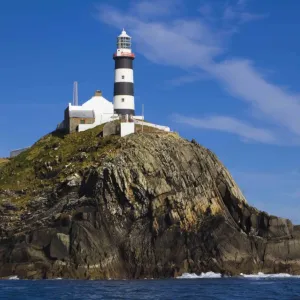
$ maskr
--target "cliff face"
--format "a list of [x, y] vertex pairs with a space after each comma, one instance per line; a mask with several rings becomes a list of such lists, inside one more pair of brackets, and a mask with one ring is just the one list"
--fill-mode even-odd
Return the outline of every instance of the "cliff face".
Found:
[[[86, 278], [137, 278], [170, 277], [179, 275], [183, 272], [202, 272], [211, 271], [231, 274], [263, 272], [283, 272], [300, 274], [300, 229], [288, 220], [271, 216], [248, 205], [240, 190], [226, 169], [212, 152], [193, 141], [189, 142], [173, 134], [144, 133], [132, 135], [122, 139], [97, 138], [93, 146], [82, 146], [76, 156], [70, 155], [59, 172], [53, 173], [57, 158], [51, 154], [65, 148], [64, 141], [53, 144], [46, 142], [40, 143], [39, 154], [50, 153], [46, 166], [40, 155], [33, 163], [33, 170], [38, 161], [41, 166], [35, 175], [52, 182], [53, 186], [38, 185], [19, 188], [8, 187], [10, 181], [4, 177], [14, 171], [19, 177], [22, 172], [15, 167], [10, 166], [14, 161], [9, 162], [0, 172], [0, 194], [2, 201], [0, 208], [0, 277], [15, 275], [27, 278], [53, 278], [57, 277]], [[35, 146], [24, 154], [23, 160], [33, 155], [37, 150]], [[28, 166], [26, 174], [31, 174]], [[93, 158], [88, 157], [93, 152]]]

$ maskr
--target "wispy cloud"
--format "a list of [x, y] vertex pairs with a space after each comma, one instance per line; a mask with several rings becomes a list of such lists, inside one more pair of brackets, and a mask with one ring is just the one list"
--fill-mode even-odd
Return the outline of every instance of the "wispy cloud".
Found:
[[[278, 144], [278, 139], [283, 144], [290, 144], [300, 140], [300, 100], [299, 95], [274, 84], [260, 73], [251, 60], [240, 58], [234, 58], [223, 60], [219, 59], [220, 55], [226, 53], [226, 42], [242, 22], [256, 20], [255, 14], [247, 10], [247, 1], [239, 0], [229, 7], [225, 5], [223, 12], [219, 18], [221, 22], [218, 26], [206, 21], [204, 17], [193, 19], [180, 16], [166, 21], [163, 19], [145, 20], [142, 13], [133, 15], [119, 10], [113, 7], [99, 7], [99, 19], [105, 23], [120, 28], [126, 26], [134, 38], [137, 51], [153, 62], [177, 67], [195, 72], [204, 72], [217, 81], [227, 91], [236, 98], [248, 104], [252, 111], [264, 116], [264, 120], [268, 125], [272, 124], [272, 130], [258, 129], [249, 123], [245, 124], [240, 120], [235, 120], [236, 124], [244, 124], [250, 136], [250, 128], [260, 130], [255, 132], [259, 137], [261, 133], [263, 137], [259, 138], [259, 142], [273, 143]], [[222, 122], [224, 130], [219, 126], [219, 130], [241, 135], [234, 127], [231, 118], [225, 118]], [[212, 14], [211, 8], [202, 6], [201, 14]], [[222, 21], [225, 15], [231, 23], [230, 27], [223, 26]], [[195, 78], [187, 77], [186, 82], [191, 82]], [[217, 121], [211, 117], [210, 122]], [[164, 7], [163, 0], [159, 4]], [[218, 130], [211, 125], [211, 129]], [[261, 130], [269, 134], [264, 135]], [[161, 7], [158, 11], [163, 11]]]
[[131, 3], [130, 7], [130, 11], [133, 15], [137, 15], [141, 17], [146, 18], [150, 17], [152, 18], [163, 17], [176, 13], [180, 8], [182, 4], [183, 3], [179, 0], [166, 0], [162, 1], [158, 0], [146, 1], [148, 0], [144, 0], [140, 1], [135, 1]]
[[246, 101], [253, 106], [254, 109], [257, 109], [267, 117], [271, 121], [277, 125], [281, 125], [296, 134], [300, 136], [300, 121], [299, 117], [300, 111], [299, 96], [283, 89], [269, 82], [260, 74], [256, 71], [251, 61], [238, 59], [240, 60], [230, 60], [217, 64], [212, 68], [210, 70], [221, 83], [225, 85], [229, 92], [238, 98]]
[[223, 20], [230, 22], [235, 22], [239, 24], [244, 24], [242, 23], [250, 22], [256, 20], [263, 19], [269, 16], [267, 15], [269, 14], [261, 14], [253, 13], [246, 9], [249, 1], [245, 0], [239, 0], [235, 3], [227, 3], [225, 4], [225, 8], [223, 14]]
[[236, 22], [241, 24], [249, 22], [256, 20], [263, 19], [269, 16], [267, 15], [269, 14], [256, 14], [245, 11], [244, 5], [238, 2], [238, 4], [234, 6], [230, 5], [226, 6], [223, 16], [223, 20], [231, 22]]
[[175, 114], [173, 117], [177, 123], [181, 123], [192, 126], [198, 128], [208, 129], [226, 132], [234, 134], [246, 140], [264, 143], [276, 143], [276, 138], [273, 133], [268, 130], [254, 127], [246, 123], [234, 118], [223, 116], [212, 116], [200, 119], [201, 118], [193, 118]]
[[211, 78], [208, 74], [202, 73], [191, 73], [193, 74], [188, 74], [177, 77], [166, 81], [167, 84], [173, 86], [181, 86], [188, 83], [191, 83], [199, 81], [211, 79]]
[[266, 18], [268, 17], [268, 14], [260, 14], [251, 12], [248, 8], [249, 0], [239, 0], [235, 1], [224, 1], [223, 3], [219, 1], [203, 2], [198, 9], [202, 19], [211, 23], [217, 23], [219, 27], [225, 27], [230, 28], [234, 31], [236, 31], [239, 25], [249, 22]]

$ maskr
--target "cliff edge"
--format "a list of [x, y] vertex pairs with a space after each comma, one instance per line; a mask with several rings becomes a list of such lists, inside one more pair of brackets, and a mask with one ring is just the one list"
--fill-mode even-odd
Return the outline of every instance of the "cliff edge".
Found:
[[186, 272], [197, 273], [211, 271], [234, 275], [241, 273], [284, 273], [300, 274], [300, 228], [292, 224], [289, 220], [269, 215], [250, 206], [227, 170], [213, 153], [194, 141], [190, 142], [173, 133], [137, 133], [124, 138], [114, 137], [101, 137], [102, 126], [88, 131], [64, 136], [55, 132], [41, 139], [31, 148], [8, 162], [0, 168], [0, 277], [16, 275], [22, 278], [134, 278], [174, 277]]

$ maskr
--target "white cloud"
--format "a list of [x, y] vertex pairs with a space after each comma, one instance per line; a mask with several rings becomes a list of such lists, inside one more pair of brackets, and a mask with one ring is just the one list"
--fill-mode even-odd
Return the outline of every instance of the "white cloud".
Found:
[[239, 19], [240, 23], [245, 23], [253, 21], [258, 20], [264, 19], [268, 17], [268, 14], [253, 14], [245, 12], [244, 12], [239, 15]]
[[[233, 17], [233, 23], [230, 28], [208, 24], [202, 17], [195, 20], [182, 17], [167, 21], [149, 21], [144, 19], [142, 15], [121, 12], [112, 7], [100, 7], [99, 12], [99, 17], [101, 21], [118, 28], [126, 27], [134, 38], [135, 47], [137, 51], [153, 62], [160, 64], [175, 66], [193, 72], [204, 72], [221, 84], [230, 94], [243, 101], [256, 113], [264, 116], [264, 122], [273, 125], [272, 131], [281, 139], [281, 144], [299, 144], [300, 136], [300, 109], [299, 96], [271, 83], [256, 69], [250, 60], [233, 58], [219, 61], [219, 55], [226, 52], [225, 41], [234, 31], [235, 26], [245, 18], [251, 19], [251, 13], [245, 10], [247, 1], [238, 1], [227, 13], [227, 18]], [[233, 129], [231, 118], [223, 119], [223, 125], [229, 133], [232, 129], [232, 133], [237, 134]], [[266, 143], [275, 142], [274, 134], [269, 130], [265, 130], [270, 135], [264, 136]], [[187, 77], [186, 82], [191, 82], [195, 78]], [[210, 13], [207, 7], [203, 12]], [[238, 17], [233, 15], [238, 12]], [[261, 143], [264, 138], [260, 138]]]
[[234, 21], [240, 24], [266, 18], [269, 14], [257, 14], [251, 13], [248, 11], [246, 11], [246, 7], [247, 1], [243, 0], [239, 0], [235, 5], [231, 4], [227, 4], [225, 7], [223, 15], [223, 20], [227, 22], [232, 22]]
[[262, 75], [257, 72], [250, 61], [240, 59], [238, 60], [223, 61], [222, 63], [216, 64], [208, 70], [209, 72], [214, 74], [217, 79], [228, 88], [229, 91], [238, 98], [248, 102], [256, 109], [257, 109], [277, 125], [283, 126], [294, 133], [300, 136], [300, 111], [299, 96], [295, 94], [292, 94], [273, 84], [272, 84], [262, 77]]
[[145, 18], [152, 17], [161, 17], [173, 14], [179, 9], [181, 5], [181, 1], [179, 0], [166, 0], [162, 1], [158, 0], [154, 0], [150, 1], [143, 0], [141, 1], [132, 1], [130, 9], [132, 14], [141, 16]]
[[264, 143], [270, 143], [272, 144], [277, 143], [276, 137], [269, 130], [258, 128], [234, 118], [223, 116], [212, 116], [200, 119], [201, 118], [193, 118], [180, 115], [176, 114], [174, 118], [176, 122], [181, 123], [192, 126], [197, 128], [201, 128], [214, 130], [221, 131], [234, 134], [246, 140]]
[[211, 79], [212, 78], [208, 75], [204, 73], [191, 73], [193, 74], [189, 74], [177, 77], [166, 81], [166, 82], [168, 85], [177, 86], [181, 86], [188, 83], [192, 83], [198, 81]]

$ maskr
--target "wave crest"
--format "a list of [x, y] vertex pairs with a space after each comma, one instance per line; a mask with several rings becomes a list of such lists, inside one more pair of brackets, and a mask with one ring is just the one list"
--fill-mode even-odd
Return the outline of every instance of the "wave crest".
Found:
[[293, 275], [285, 273], [269, 274], [265, 274], [261, 272], [256, 273], [258, 274], [244, 274], [242, 273], [239, 275], [245, 278], [300, 278], [300, 275]]
[[194, 273], [183, 273], [182, 275], [177, 277], [177, 279], [194, 279], [211, 278], [220, 278], [222, 277], [220, 273], [208, 272], [206, 273], [202, 273], [199, 275], [198, 275]]
[[11, 276], [7, 279], [12, 280], [19, 280], [18, 276]]

